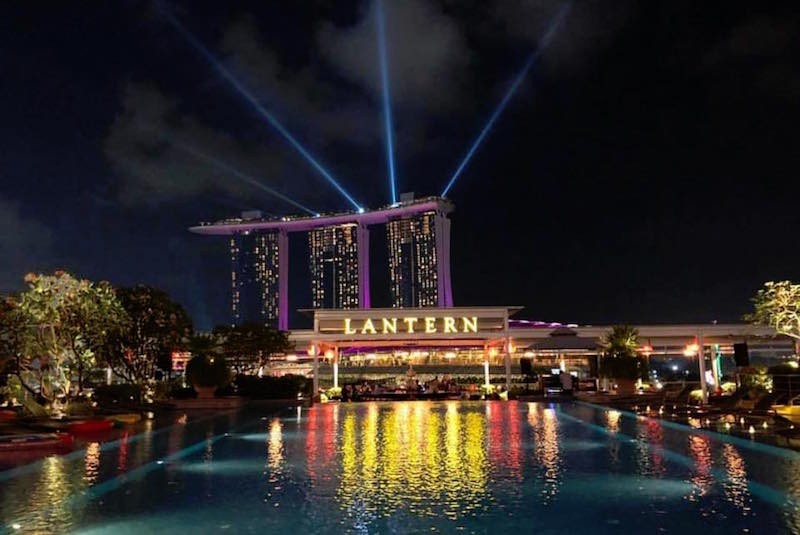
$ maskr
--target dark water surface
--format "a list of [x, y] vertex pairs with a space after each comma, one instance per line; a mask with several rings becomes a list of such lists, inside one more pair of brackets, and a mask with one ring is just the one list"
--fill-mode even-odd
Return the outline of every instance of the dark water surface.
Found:
[[553, 404], [510, 402], [413, 402], [317, 405], [311, 409], [282, 410], [277, 413], [242, 411], [212, 416], [177, 416], [165, 428], [149, 427], [114, 442], [89, 442], [85, 449], [0, 472], [0, 516], [5, 530], [11, 533], [337, 533], [643, 533], [800, 533], [800, 453], [581, 404]]

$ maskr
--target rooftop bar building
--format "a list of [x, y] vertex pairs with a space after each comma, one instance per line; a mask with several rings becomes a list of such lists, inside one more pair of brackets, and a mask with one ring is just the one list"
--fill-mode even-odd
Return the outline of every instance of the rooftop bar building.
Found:
[[[611, 326], [583, 326], [512, 319], [522, 307], [448, 307], [444, 308], [386, 308], [308, 311], [314, 314], [313, 329], [291, 331], [290, 338], [296, 346], [296, 354], [288, 356], [284, 366], [287, 372], [313, 374], [315, 389], [319, 387], [321, 376], [334, 386], [339, 386], [341, 376], [361, 378], [406, 373], [410, 368], [419, 374], [440, 375], [444, 374], [481, 376], [487, 385], [493, 377], [509, 387], [514, 375], [520, 375], [520, 359], [529, 359], [534, 366], [558, 368], [589, 375], [599, 353], [603, 337], [611, 330]], [[796, 351], [791, 340], [777, 336], [772, 328], [741, 324], [686, 324], [682, 325], [637, 325], [643, 353], [649, 356], [670, 356], [696, 359], [701, 376], [706, 376], [705, 359], [710, 357], [710, 371], [718, 381], [720, 370], [714, 364], [716, 357], [733, 355], [735, 343], [747, 343], [751, 354], [775, 356], [789, 355]], [[697, 359], [698, 353], [707, 358]]]

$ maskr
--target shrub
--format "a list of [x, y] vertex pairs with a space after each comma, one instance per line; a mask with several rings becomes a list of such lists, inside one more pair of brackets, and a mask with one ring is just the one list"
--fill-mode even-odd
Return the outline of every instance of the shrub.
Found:
[[637, 379], [646, 376], [646, 368], [641, 358], [629, 356], [605, 356], [600, 359], [599, 371], [600, 375], [607, 378], [620, 379]]
[[297, 397], [298, 393], [310, 394], [309, 390], [311, 383], [304, 376], [296, 375], [287, 375], [279, 377], [266, 376], [260, 378], [255, 376], [245, 375], [239, 375], [236, 379], [237, 392], [239, 395], [253, 399], [293, 399]]
[[741, 386], [747, 393], [748, 399], [756, 399], [772, 390], [772, 377], [767, 374], [767, 368], [761, 365], [757, 365], [739, 369], [739, 377]]
[[222, 387], [229, 383], [231, 378], [230, 371], [223, 357], [209, 358], [203, 355], [198, 355], [187, 362], [185, 373], [187, 381], [193, 386], [202, 387]]

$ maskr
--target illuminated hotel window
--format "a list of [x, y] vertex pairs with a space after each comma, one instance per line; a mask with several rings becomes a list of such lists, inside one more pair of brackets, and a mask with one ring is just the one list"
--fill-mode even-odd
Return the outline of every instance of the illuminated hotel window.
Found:
[[309, 232], [310, 264], [313, 308], [357, 308], [359, 300], [358, 263], [358, 229], [354, 223], [313, 229]]
[[273, 325], [277, 324], [279, 300], [278, 292], [279, 288], [278, 281], [279, 266], [278, 251], [279, 232], [275, 231], [269, 232], [246, 232], [232, 235], [230, 242], [231, 268], [231, 315], [232, 323], [254, 322]]
[[436, 251], [436, 219], [443, 216], [430, 211], [416, 216], [390, 221], [387, 225], [387, 235], [389, 251], [389, 264], [392, 304], [394, 308], [439, 306], [439, 300], [437, 278], [438, 265]]

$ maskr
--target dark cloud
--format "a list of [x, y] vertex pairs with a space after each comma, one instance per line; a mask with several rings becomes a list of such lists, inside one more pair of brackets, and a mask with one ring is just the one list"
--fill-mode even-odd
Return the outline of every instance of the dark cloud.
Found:
[[568, 72], [583, 68], [610, 44], [616, 34], [630, 18], [635, 10], [631, 0], [622, 0], [614, 2], [602, 2], [598, 0], [573, 1], [555, 0], [502, 0], [492, 3], [492, 14], [495, 22], [500, 25], [508, 38], [522, 42], [534, 47], [545, 33], [557, 12], [565, 6], [569, 6], [569, 11], [553, 38], [543, 56], [543, 61], [551, 70]]
[[20, 289], [23, 285], [23, 277], [25, 273], [33, 271], [41, 271], [51, 267], [52, 253], [54, 238], [52, 231], [35, 217], [30, 214], [24, 213], [21, 206], [0, 196], [0, 265], [0, 292], [8, 292]]
[[[436, 110], [451, 108], [459, 102], [457, 95], [464, 82], [471, 55], [461, 26], [457, 20], [445, 13], [440, 3], [420, 0], [406, 0], [402, 2], [385, 2], [385, 16], [392, 98], [396, 105]], [[376, 2], [369, 2], [354, 25], [338, 26], [331, 23], [322, 23], [318, 36], [320, 49], [330, 64], [350, 80], [367, 90], [376, 100], [381, 88], [377, 43]]]
[[780, 20], [770, 17], [759, 17], [736, 26], [731, 29], [724, 38], [707, 53], [704, 59], [705, 64], [712, 65], [756, 59], [770, 61], [778, 57], [783, 57], [786, 50], [798, 40], [798, 27], [794, 20]]
[[[375, 2], [366, 2], [348, 23], [321, 20], [315, 25], [316, 34], [310, 37], [311, 52], [301, 58], [283, 56], [271, 46], [253, 15], [239, 15], [223, 31], [218, 46], [212, 46], [228, 69], [288, 128], [333, 175], [347, 181], [358, 199], [359, 184], [372, 184], [383, 152], [380, 106], [380, 85]], [[123, 111], [115, 120], [105, 145], [106, 154], [120, 180], [115, 189], [118, 198], [126, 204], [155, 203], [222, 191], [235, 199], [259, 198], [264, 194], [164, 140], [175, 139], [265, 180], [267, 185], [318, 209], [324, 181], [269, 125], [261, 124], [264, 137], [246, 142], [183, 112], [185, 102], [170, 99], [151, 85], [128, 84], [123, 93]], [[444, 122], [488, 111], [513, 74], [513, 68], [494, 79], [478, 75], [474, 49], [486, 35], [470, 38], [469, 19], [445, 2], [411, 0], [384, 3], [398, 166], [408, 168], [426, 154], [442, 150], [445, 155], [453, 151]], [[602, 8], [596, 1], [576, 4], [554, 38], [546, 58], [559, 68], [575, 68], [608, 40], [624, 19], [624, 7]], [[481, 26], [508, 41], [533, 47], [563, 2], [547, 0], [496, 2], [481, 7], [487, 14]], [[218, 99], [233, 95], [232, 113], [247, 115], [257, 124], [263, 120], [221, 80], [210, 88], [231, 93], [209, 96]], [[442, 186], [444, 177], [415, 176], [412, 187], [430, 194]]]
[[756, 88], [759, 92], [776, 98], [794, 101], [800, 96], [800, 74], [787, 51], [796, 50], [800, 40], [800, 28], [795, 20], [791, 18], [780, 19], [773, 16], [761, 16], [737, 25], [730, 29], [719, 42], [712, 46], [698, 64], [704, 73], [716, 73], [722, 70], [747, 68], [755, 71], [754, 76], [743, 82]]
[[152, 205], [204, 194], [222, 193], [242, 202], [242, 206], [258, 206], [273, 207], [277, 210], [292, 211], [293, 207], [283, 204], [268, 193], [243, 181], [223, 167], [210, 163], [209, 157], [227, 164], [290, 197], [309, 202], [315, 201], [314, 189], [306, 186], [307, 174], [292, 169], [285, 155], [286, 148], [271, 142], [247, 143], [223, 131], [209, 127], [196, 118], [180, 112], [176, 101], [166, 96], [150, 84], [128, 83], [123, 91], [123, 111], [115, 118], [105, 142], [105, 154], [117, 179], [113, 188], [116, 199], [127, 205], [147, 204]]
[[358, 145], [371, 145], [379, 132], [373, 106], [366, 97], [351, 89], [323, 78], [314, 66], [289, 67], [262, 39], [257, 25], [252, 17], [244, 16], [228, 26], [224, 34], [221, 45], [226, 63], [249, 88], [253, 88], [261, 98], [264, 105], [284, 123], [297, 127], [299, 137], [311, 142], [315, 146], [324, 146], [332, 142], [345, 141]]

